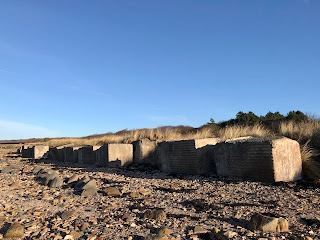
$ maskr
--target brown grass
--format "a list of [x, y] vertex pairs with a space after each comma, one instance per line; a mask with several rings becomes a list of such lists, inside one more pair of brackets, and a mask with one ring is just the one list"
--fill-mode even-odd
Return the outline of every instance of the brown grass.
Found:
[[303, 178], [311, 180], [316, 180], [320, 178], [320, 164], [316, 159], [317, 156], [319, 156], [317, 152], [317, 151], [310, 147], [309, 142], [310, 144], [310, 141], [306, 141], [308, 142], [302, 145], [301, 146], [301, 156], [302, 160]]
[[256, 137], [269, 137], [273, 135], [269, 130], [264, 127], [260, 125], [246, 126], [235, 125], [233, 126], [227, 126], [227, 127], [220, 130], [219, 133], [219, 137], [223, 140], [233, 139], [236, 138], [249, 136]]
[[317, 120], [309, 120], [311, 121], [295, 122], [291, 121], [287, 122], [284, 122], [280, 123], [279, 130], [279, 134], [305, 143], [309, 139], [316, 133], [314, 132], [320, 131], [320, 122]]
[[101, 145], [109, 143], [130, 143], [137, 140], [145, 138], [149, 138], [150, 140], [154, 140], [159, 142], [164, 141], [184, 140], [193, 139], [206, 138], [211, 137], [215, 137], [215, 134], [213, 130], [209, 128], [194, 129], [187, 131], [183, 131], [179, 128], [174, 128], [166, 127], [168, 128], [162, 127], [164, 128], [146, 129], [128, 130], [124, 130], [119, 132], [96, 136], [80, 138], [63, 138], [51, 139], [44, 143], [43, 144], [56, 147], [59, 146], [72, 145], [76, 146], [89, 145]]

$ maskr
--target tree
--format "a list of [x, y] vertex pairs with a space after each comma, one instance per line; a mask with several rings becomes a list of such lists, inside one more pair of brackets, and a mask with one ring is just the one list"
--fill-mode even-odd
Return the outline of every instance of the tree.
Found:
[[298, 111], [291, 111], [287, 114], [286, 118], [287, 120], [298, 121], [304, 121], [308, 120], [308, 116], [303, 113], [304, 112]]

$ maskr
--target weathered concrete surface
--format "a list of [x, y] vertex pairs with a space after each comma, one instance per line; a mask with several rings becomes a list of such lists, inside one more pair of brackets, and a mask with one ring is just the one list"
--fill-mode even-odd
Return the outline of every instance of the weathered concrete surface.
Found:
[[101, 146], [97, 151], [96, 156], [97, 162], [96, 160], [96, 165], [106, 167], [108, 167], [109, 162], [115, 161], [119, 160], [121, 162], [121, 166], [124, 166], [132, 162], [133, 162], [133, 145], [131, 144], [108, 144], [103, 146]]
[[49, 150], [49, 146], [35, 146], [33, 147], [34, 151], [34, 157], [35, 159], [42, 158]]
[[156, 141], [150, 141], [150, 140], [146, 138], [146, 139], [139, 140], [132, 143], [133, 147], [133, 159], [134, 163], [149, 163], [155, 165], [156, 165], [157, 159], [157, 145]]
[[49, 150], [49, 146], [45, 146], [39, 145], [40, 146], [36, 146], [28, 147], [29, 148], [24, 147], [22, 150], [22, 157], [27, 158], [33, 158], [38, 159], [43, 157]]
[[93, 158], [93, 146], [84, 146], [86, 147], [79, 148], [78, 151], [78, 162], [84, 164], [94, 164], [95, 162], [95, 158]]
[[159, 144], [159, 148], [158, 149], [161, 166], [162, 171], [170, 173], [189, 174], [200, 174], [214, 172], [215, 170], [213, 162], [214, 161], [212, 152], [213, 150], [212, 146], [218, 142], [219, 140], [215, 138], [209, 138], [205, 139], [185, 140], [179, 141], [163, 142]]
[[28, 147], [24, 146], [21, 153], [22, 153], [22, 157], [25, 158], [33, 158], [34, 154], [33, 148], [32, 147]]
[[92, 156], [95, 163], [97, 165], [98, 156], [99, 152], [99, 150], [101, 146], [95, 146], [97, 145], [93, 146], [93, 156]]
[[49, 150], [49, 156], [52, 160], [56, 162], [60, 162], [62, 161], [60, 157], [59, 150], [55, 147], [51, 147]]
[[299, 143], [296, 141], [283, 137], [268, 140], [257, 138], [225, 142], [217, 144], [214, 148], [214, 158], [218, 175], [224, 176], [236, 179], [260, 181], [266, 182], [289, 181], [293, 181], [301, 179], [302, 164]]
[[61, 149], [62, 161], [64, 162], [68, 162], [72, 163], [74, 162], [74, 158], [73, 149], [72, 147], [63, 147], [65, 148]]

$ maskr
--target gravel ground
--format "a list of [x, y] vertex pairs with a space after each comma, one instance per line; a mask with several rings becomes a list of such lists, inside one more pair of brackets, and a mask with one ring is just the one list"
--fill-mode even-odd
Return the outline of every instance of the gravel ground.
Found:
[[[0, 163], [0, 170], [9, 165], [15, 166], [15, 170], [10, 173], [0, 173], [0, 239], [4, 238], [5, 233], [10, 225], [16, 221], [24, 227], [24, 239], [167, 239], [312, 239], [318, 239], [320, 232], [320, 225], [319, 188], [314, 184], [304, 182], [267, 184], [258, 182], [236, 181], [214, 177], [196, 176], [171, 176], [153, 169], [132, 167], [127, 169], [114, 169], [92, 168], [50, 163], [45, 160], [37, 163], [17, 157], [4, 159]], [[279, 233], [265, 233], [258, 231], [252, 232], [248, 230], [248, 222], [254, 213], [263, 213], [268, 215], [287, 219], [289, 223], [289, 232]], [[87, 197], [81, 197], [67, 181], [74, 174], [81, 176], [88, 176], [97, 182], [98, 194]], [[32, 171], [35, 166], [42, 166], [56, 171], [65, 181], [63, 186], [58, 188], [50, 188], [42, 183]], [[109, 187], [114, 187], [121, 191], [121, 196], [115, 197], [107, 196], [103, 189]], [[157, 219], [151, 219], [146, 212], [150, 210], [161, 209], [167, 214], [161, 216]], [[218, 232], [223, 233], [229, 233], [219, 237], [205, 232]]]

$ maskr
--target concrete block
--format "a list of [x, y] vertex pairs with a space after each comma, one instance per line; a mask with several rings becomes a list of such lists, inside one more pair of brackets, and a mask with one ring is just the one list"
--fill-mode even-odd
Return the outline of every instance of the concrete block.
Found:
[[50, 159], [56, 162], [60, 162], [62, 161], [60, 157], [59, 150], [55, 147], [51, 147], [49, 150], [49, 155]]
[[132, 143], [133, 147], [133, 159], [134, 163], [149, 163], [153, 165], [156, 165], [158, 156], [157, 153], [157, 145], [156, 141], [151, 141], [148, 139], [141, 139], [143, 140], [139, 140]]
[[83, 147], [79, 149], [78, 150], [78, 162], [84, 164], [93, 164], [95, 163], [95, 159], [93, 157], [93, 146], [85, 146], [87, 147]]
[[220, 175], [235, 179], [260, 181], [267, 182], [272, 182], [285, 181], [283, 182], [293, 181], [301, 179], [302, 165], [299, 143], [296, 141], [284, 137], [282, 138], [267, 139], [254, 138], [225, 142], [217, 144], [214, 148], [214, 157], [217, 173]]
[[40, 146], [36, 146], [28, 147], [29, 148], [24, 147], [22, 150], [22, 157], [27, 158], [31, 158], [38, 159], [44, 157], [44, 156], [49, 150], [49, 146], [45, 146], [39, 145]]
[[213, 145], [217, 143], [220, 140], [216, 138], [208, 138], [206, 139], [185, 140], [179, 141], [163, 142], [159, 144], [159, 148], [158, 149], [161, 166], [162, 171], [170, 173], [185, 174], [200, 174], [214, 172], [215, 168], [213, 150]]
[[108, 166], [109, 162], [115, 161], [119, 160], [121, 162], [121, 166], [124, 166], [132, 162], [133, 162], [133, 148], [132, 144], [106, 144], [108, 145], [101, 146], [97, 151], [96, 156], [97, 162], [96, 160], [96, 165], [106, 167]]
[[38, 145], [40, 146], [35, 146], [33, 147], [34, 151], [34, 158], [37, 159], [42, 158], [49, 150], [49, 146], [44, 146]]
[[65, 148], [61, 149], [62, 157], [62, 161], [64, 162], [68, 162], [72, 163], [74, 162], [74, 158], [73, 149], [72, 147], [63, 147]]
[[73, 157], [74, 163], [78, 163], [78, 156], [79, 152], [78, 154], [78, 149], [74, 149], [73, 153]]
[[22, 153], [22, 158], [33, 158], [34, 154], [34, 151], [32, 147], [28, 147], [24, 146], [24, 148], [22, 150], [21, 155]]

